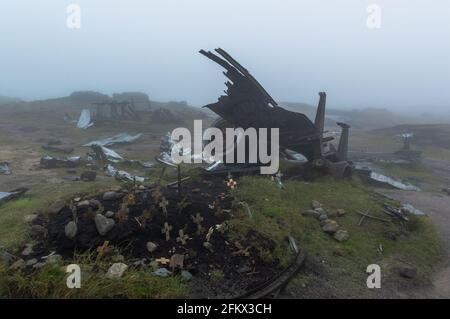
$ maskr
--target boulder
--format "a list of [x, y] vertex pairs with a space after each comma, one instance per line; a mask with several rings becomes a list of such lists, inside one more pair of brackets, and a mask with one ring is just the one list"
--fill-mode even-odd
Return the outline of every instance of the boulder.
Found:
[[80, 201], [77, 205], [77, 208], [81, 209], [88, 208], [90, 205], [90, 201], [88, 200], [82, 200], [84, 201]]
[[114, 219], [108, 218], [100, 214], [97, 214], [95, 217], [95, 222], [98, 233], [103, 236], [105, 235], [114, 227], [115, 223]]
[[108, 270], [106, 276], [108, 278], [118, 278], [122, 277], [123, 273], [128, 269], [128, 266], [126, 264], [122, 263], [114, 263]]
[[89, 204], [92, 208], [97, 209], [101, 207], [102, 205], [100, 201], [95, 199], [93, 199], [89, 201]]
[[322, 214], [327, 214], [327, 211], [324, 209], [320, 207], [319, 207], [315, 209], [314, 209], [317, 213]]
[[305, 211], [301, 214], [304, 216], [313, 217], [318, 218], [320, 215], [317, 211], [310, 209]]
[[152, 253], [153, 252], [157, 249], [158, 245], [152, 242], [147, 242], [146, 246], [148, 251]]
[[405, 278], [409, 279], [413, 279], [417, 274], [417, 268], [411, 265], [401, 265], [398, 270], [400, 275]]
[[107, 201], [111, 201], [116, 199], [118, 198], [118, 194], [117, 193], [113, 191], [108, 191], [110, 192], [105, 192], [103, 195], [103, 200]]
[[24, 217], [24, 221], [29, 224], [31, 224], [36, 221], [37, 217], [38, 219], [38, 214], [29, 214], [31, 215], [27, 215]]
[[337, 216], [337, 217], [341, 217], [345, 215], [346, 213], [347, 212], [343, 209], [338, 209], [336, 210]]
[[30, 267], [36, 264], [39, 261], [35, 258], [29, 260], [27, 260], [25, 264], [26, 267]]
[[340, 230], [336, 231], [333, 237], [333, 238], [339, 242], [347, 241], [349, 239], [349, 235], [347, 231], [345, 230]]
[[111, 211], [107, 211], [105, 214], [105, 217], [109, 218], [113, 218], [115, 215], [115, 213]]
[[319, 208], [321, 208], [322, 204], [321, 206], [321, 203], [315, 200], [313, 200], [311, 204], [311, 207], [315, 210]]
[[184, 280], [189, 281], [193, 278], [193, 276], [189, 271], [183, 270], [181, 272], [181, 276]]
[[32, 254], [33, 252], [33, 245], [31, 244], [26, 244], [24, 249], [21, 254], [24, 256], [28, 256]]
[[339, 227], [339, 226], [336, 221], [330, 220], [326, 224], [322, 226], [322, 230], [326, 233], [332, 235], [336, 233]]
[[74, 221], [70, 221], [65, 227], [65, 233], [66, 237], [70, 239], [74, 239], [77, 233], [78, 229], [77, 230], [77, 225]]
[[26, 267], [25, 262], [23, 259], [18, 259], [17, 261], [12, 264], [9, 268], [9, 269], [14, 271], [22, 269]]
[[14, 261], [15, 257], [11, 254], [5, 251], [1, 251], [0, 254], [0, 262], [7, 266], [11, 264]]
[[49, 214], [57, 214], [65, 207], [66, 203], [66, 201], [62, 199], [60, 199], [56, 201], [51, 205], [49, 206], [48, 211]]
[[40, 225], [33, 225], [31, 228], [30, 232], [30, 236], [35, 239], [40, 240], [46, 237], [47, 231], [48, 230], [44, 227]]
[[81, 173], [80, 178], [83, 181], [95, 181], [97, 176], [97, 172], [93, 171], [85, 171]]

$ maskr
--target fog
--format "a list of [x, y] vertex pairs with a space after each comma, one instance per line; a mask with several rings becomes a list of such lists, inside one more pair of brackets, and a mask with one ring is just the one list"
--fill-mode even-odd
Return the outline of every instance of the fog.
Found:
[[[1, 48], [0, 53], [0, 95], [13, 96], [29, 100], [64, 96], [76, 90], [96, 90], [106, 93], [129, 91], [144, 91], [154, 100], [184, 100], [191, 104], [200, 106], [215, 101], [224, 90], [222, 69], [198, 53], [199, 49], [224, 48], [253, 74], [277, 101], [317, 103], [319, 91], [328, 91], [328, 106], [336, 108], [384, 107], [392, 110], [418, 112], [444, 111], [450, 108], [450, 41], [450, 3], [446, 0], [371, 0], [327, 0], [230, 0], [226, 1], [210, 0], [70, 0], [3, 0], [0, 5]], [[79, 4], [81, 11], [81, 29], [67, 28], [67, 6], [73, 2]], [[375, 2], [381, 9], [381, 28], [367, 27], [368, 6]]]

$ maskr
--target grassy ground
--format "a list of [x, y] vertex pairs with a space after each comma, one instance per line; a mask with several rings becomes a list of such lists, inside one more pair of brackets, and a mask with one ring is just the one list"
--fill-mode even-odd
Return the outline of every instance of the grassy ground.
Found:
[[430, 191], [435, 191], [439, 192], [442, 187], [443, 183], [442, 178], [433, 173], [430, 169], [421, 163], [398, 164], [386, 163], [379, 163], [376, 165], [381, 168], [386, 175], [391, 176], [404, 182], [412, 184], [418, 186], [423, 190]]
[[[381, 205], [384, 201], [368, 190], [358, 180], [338, 181], [331, 178], [321, 178], [311, 183], [300, 181], [286, 181], [284, 190], [279, 190], [273, 181], [266, 177], [244, 177], [239, 182], [238, 187], [234, 192], [236, 203], [243, 202], [248, 204], [253, 214], [251, 219], [243, 207], [231, 222], [231, 237], [245, 236], [248, 230], [255, 230], [276, 243], [274, 252], [260, 250], [260, 255], [268, 261], [278, 261], [286, 267], [295, 257], [288, 246], [287, 235], [293, 236], [299, 245], [309, 253], [307, 268], [293, 280], [287, 288], [288, 296], [303, 297], [374, 297], [381, 296], [366, 288], [366, 266], [375, 263], [382, 267], [384, 287], [398, 287], [412, 282], [398, 276], [396, 266], [409, 262], [418, 268], [418, 276], [412, 280], [413, 285], [427, 284], [433, 267], [439, 260], [441, 251], [440, 240], [426, 217], [414, 217], [409, 224], [409, 231], [402, 231], [397, 224], [366, 220], [362, 226], [358, 226], [360, 217], [357, 211], [370, 209], [370, 214], [385, 218], [381, 211]], [[73, 262], [81, 264], [88, 276], [83, 282], [81, 289], [69, 290], [65, 284], [66, 273], [62, 265], [51, 265], [29, 277], [0, 267], [0, 296], [63, 298], [165, 298], [184, 297], [189, 295], [189, 286], [179, 278], [162, 279], [151, 276], [149, 270], [129, 269], [122, 279], [108, 279], [103, 276], [113, 261], [109, 260], [96, 260], [88, 255], [75, 257]], [[22, 217], [38, 208], [45, 209], [50, 200], [26, 198], [0, 206], [1, 241], [3, 246], [14, 247], [18, 242], [18, 235], [25, 241], [27, 230]], [[316, 219], [301, 214], [310, 207], [312, 200], [320, 201], [328, 211], [340, 208], [347, 210], [345, 217], [334, 217], [339, 225], [350, 233], [350, 240], [340, 244], [322, 231]], [[106, 185], [91, 184], [91, 191], [102, 189]], [[55, 197], [64, 197], [65, 190], [61, 190]], [[378, 250], [380, 245], [384, 248], [381, 255]], [[72, 189], [72, 195], [77, 191]]]
[[[274, 254], [266, 257], [272, 259], [277, 257], [284, 265], [292, 261], [293, 255], [288, 248], [286, 236], [292, 235], [300, 246], [309, 252], [309, 271], [303, 272], [293, 280], [287, 289], [288, 294], [297, 297], [374, 297], [373, 293], [366, 286], [366, 267], [370, 264], [378, 264], [382, 267], [383, 283], [387, 288], [409, 283], [397, 275], [394, 268], [403, 263], [411, 263], [418, 268], [418, 276], [413, 280], [414, 284], [426, 284], [429, 280], [432, 268], [441, 258], [441, 244], [438, 236], [427, 217], [413, 217], [409, 225], [409, 231], [401, 231], [397, 224], [366, 220], [362, 226], [358, 226], [360, 218], [357, 211], [370, 209], [371, 215], [387, 218], [381, 211], [381, 205], [384, 201], [360, 185], [359, 181], [336, 181], [327, 177], [311, 183], [295, 181], [285, 183], [286, 189], [280, 191], [270, 179], [261, 177], [247, 177], [242, 180], [235, 194], [240, 200], [245, 200], [255, 215], [251, 220], [243, 214], [241, 218], [234, 220], [235, 227], [241, 231], [248, 229], [255, 229], [276, 242], [277, 246]], [[347, 211], [346, 216], [334, 218], [340, 225], [350, 233], [350, 238], [347, 242], [339, 243], [322, 231], [318, 221], [310, 217], [302, 216], [303, 211], [310, 208], [311, 200], [317, 200], [330, 210], [341, 208]], [[384, 253], [377, 251], [381, 244]]]

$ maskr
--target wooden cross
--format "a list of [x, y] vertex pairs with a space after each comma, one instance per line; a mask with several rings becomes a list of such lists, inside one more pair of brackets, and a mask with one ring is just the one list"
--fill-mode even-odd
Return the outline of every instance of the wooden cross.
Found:
[[170, 231], [171, 231], [173, 227], [171, 226], [166, 222], [165, 221], [164, 226], [161, 230], [161, 233], [164, 234], [165, 234], [166, 240], [167, 241], [171, 240], [170, 239]]
[[182, 245], [186, 245], [187, 241], [188, 240], [190, 239], [188, 235], [183, 233], [185, 232], [181, 229], [180, 231], [179, 229], [179, 235], [176, 239], [176, 241], [181, 243]]
[[135, 205], [136, 203], [135, 199], [135, 195], [131, 193], [129, 195], [128, 193], [127, 200], [128, 205]]
[[161, 258], [154, 260], [158, 263], [164, 265], [169, 264], [170, 261], [171, 260], [164, 257], [161, 257]]
[[191, 218], [195, 224], [200, 225], [204, 219], [200, 214], [201, 213], [197, 213], [195, 217], [192, 215], [191, 214]]
[[97, 247], [98, 257], [100, 258], [112, 252], [112, 248], [113, 247], [109, 246], [109, 241], [104, 241], [104, 242], [101, 246]]
[[209, 242], [212, 235], [214, 231], [214, 228], [212, 227], [210, 227], [206, 236], [206, 241]]
[[227, 185], [230, 189], [235, 189], [237, 185], [237, 182], [231, 178], [231, 179], [228, 180]]
[[169, 204], [168, 200], [164, 197], [162, 197], [160, 204], [159, 202], [159, 207], [162, 208], [163, 211], [167, 219], [168, 212], [167, 211], [167, 205]]

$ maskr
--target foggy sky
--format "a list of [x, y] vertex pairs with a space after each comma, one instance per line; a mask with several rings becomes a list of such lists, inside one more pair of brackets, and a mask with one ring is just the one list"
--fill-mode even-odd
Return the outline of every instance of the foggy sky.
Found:
[[[319, 91], [328, 91], [328, 106], [338, 108], [383, 107], [394, 110], [430, 111], [450, 109], [450, 2], [446, 0], [341, 0], [226, 0], [71, 0], [2, 0], [0, 4], [0, 94], [28, 99], [42, 99], [67, 95], [75, 90], [96, 90], [108, 93], [127, 91], [144, 91], [154, 100], [186, 100], [191, 104], [200, 106], [215, 101], [225, 88], [221, 68], [196, 52], [200, 49], [213, 49], [220, 46], [229, 52], [254, 75], [277, 101], [317, 103]], [[367, 5], [377, 3], [382, 9], [381, 29], [367, 29]], [[68, 29], [66, 8], [72, 2], [81, 6], [81, 29]]]

